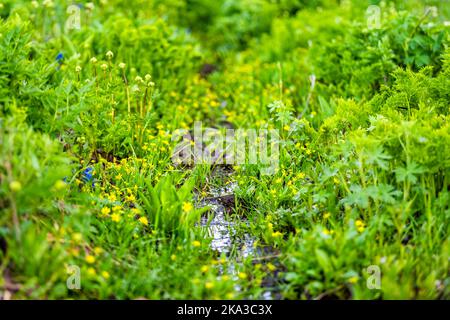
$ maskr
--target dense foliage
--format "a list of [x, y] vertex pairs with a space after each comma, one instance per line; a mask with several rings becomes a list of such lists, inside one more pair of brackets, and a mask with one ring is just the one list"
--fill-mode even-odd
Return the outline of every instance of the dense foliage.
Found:
[[[234, 0], [103, 0], [88, 2], [3, 0], [0, 4], [0, 298], [38, 298], [259, 299], [269, 290], [274, 298], [299, 299], [339, 298], [344, 299], [450, 299], [449, 255], [450, 251], [450, 90], [449, 7], [442, 1]], [[263, 175], [259, 165], [236, 165], [228, 177], [215, 174], [215, 165], [180, 166], [172, 162], [173, 134], [177, 129], [192, 129], [196, 120], [215, 128], [266, 128], [279, 130], [281, 139], [279, 168], [273, 175]], [[234, 237], [252, 236], [256, 252], [267, 250], [266, 256], [239, 257], [238, 262], [210, 248], [211, 236], [198, 224], [208, 209], [200, 207], [200, 199], [210, 197], [212, 188], [236, 183], [234, 202], [228, 214], [235, 223]], [[367, 267], [375, 265], [381, 269], [381, 289], [369, 289]], [[66, 285], [71, 265], [80, 267], [81, 289], [73, 290]], [[372, 10], [379, 9], [379, 26], [368, 25]]]

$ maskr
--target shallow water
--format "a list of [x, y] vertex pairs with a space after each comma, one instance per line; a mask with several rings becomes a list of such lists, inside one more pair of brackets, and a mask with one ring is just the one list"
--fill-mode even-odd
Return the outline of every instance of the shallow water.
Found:
[[223, 199], [233, 196], [234, 198], [234, 191], [237, 186], [236, 183], [232, 183], [220, 188], [216, 188], [210, 191], [212, 197], [204, 199], [200, 203], [200, 207], [209, 206], [211, 209], [209, 214], [203, 216], [201, 220], [201, 226], [207, 229], [208, 234], [212, 239], [211, 244], [211, 248], [220, 254], [224, 253], [228, 256], [234, 251], [236, 258], [244, 258], [251, 256], [255, 253], [254, 247], [255, 239], [248, 234], [237, 236], [236, 231], [238, 223], [246, 222], [244, 218], [242, 218], [238, 221], [233, 221], [227, 213], [227, 208], [221, 203]]
[[[255, 247], [256, 238], [247, 233], [237, 234], [238, 224], [243, 223], [248, 223], [244, 217], [240, 216], [233, 216], [234, 220], [228, 213], [233, 207], [230, 206], [229, 198], [234, 198], [234, 191], [237, 187], [237, 183], [231, 183], [223, 187], [213, 189], [209, 192], [211, 196], [200, 201], [198, 207], [210, 206], [211, 210], [201, 218], [200, 227], [206, 228], [207, 233], [212, 239], [210, 245], [212, 250], [217, 251], [219, 255], [224, 254], [228, 260], [225, 271], [224, 265], [217, 266], [220, 268], [220, 274], [228, 274], [237, 280], [237, 272], [239, 264], [246, 258], [260, 258], [265, 261], [265, 256], [274, 254], [274, 249], [269, 247], [259, 248]], [[280, 297], [276, 288], [266, 285], [267, 290], [263, 292], [260, 299], [268, 300], [279, 299]], [[276, 282], [276, 275], [271, 279], [267, 279], [269, 283]], [[241, 291], [240, 287], [236, 284], [235, 291]]]

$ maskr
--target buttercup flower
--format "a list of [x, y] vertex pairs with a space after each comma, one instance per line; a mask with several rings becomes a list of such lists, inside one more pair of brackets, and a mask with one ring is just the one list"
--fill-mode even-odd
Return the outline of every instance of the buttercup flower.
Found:
[[189, 212], [193, 210], [193, 206], [192, 203], [188, 202], [184, 202], [182, 206], [183, 211], [185, 212]]

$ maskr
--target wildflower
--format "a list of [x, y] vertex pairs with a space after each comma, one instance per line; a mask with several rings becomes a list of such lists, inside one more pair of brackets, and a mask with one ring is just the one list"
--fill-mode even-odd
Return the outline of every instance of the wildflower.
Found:
[[10, 188], [12, 192], [17, 192], [21, 190], [22, 188], [22, 186], [20, 182], [18, 181], [12, 181], [9, 185]]
[[102, 64], [101, 67], [102, 70], [106, 70], [108, 66], [106, 65], [108, 64]]
[[121, 180], [122, 178], [122, 174], [118, 173], [120, 174], [117, 174], [115, 178], [117, 179], [115, 180]]
[[90, 182], [93, 178], [93, 173], [94, 169], [91, 167], [89, 167], [85, 169], [82, 174], [82, 179], [86, 184], [86, 182]]
[[234, 293], [230, 292], [231, 293], [227, 293], [226, 296], [227, 299], [233, 299], [234, 297]]
[[106, 54], [106, 56], [108, 59], [112, 59], [114, 55], [112, 51], [108, 51]]
[[283, 128], [284, 131], [289, 131], [290, 130], [290, 126], [289, 125], [285, 125]]
[[94, 252], [98, 255], [102, 253], [103, 251], [103, 249], [99, 247], [95, 247], [94, 250]]
[[120, 220], [120, 215], [116, 213], [113, 213], [111, 216], [112, 221], [115, 222], [119, 222]]
[[269, 270], [270, 271], [272, 272], [276, 270], [276, 268], [273, 264], [269, 262], [269, 263], [266, 264], [266, 265]]
[[103, 207], [101, 210], [101, 214], [105, 216], [109, 214], [111, 211], [112, 210], [108, 207]]
[[326, 219], [330, 218], [331, 214], [332, 213], [326, 212], [323, 216], [324, 219]]
[[119, 63], [119, 67], [120, 69], [124, 69], [126, 65], [125, 63]]
[[58, 180], [54, 185], [55, 190], [59, 191], [64, 189], [67, 185], [64, 181], [60, 180]]
[[75, 70], [77, 73], [81, 72], [82, 68], [80, 66], [76, 66], [75, 69]]
[[174, 261], [176, 260], [176, 255], [174, 254], [172, 254], [170, 258], [173, 262]]
[[276, 232], [272, 232], [272, 237], [274, 238], [278, 238], [283, 236], [283, 234], [281, 232], [277, 231]]
[[205, 265], [201, 267], [201, 271], [202, 273], [206, 273], [209, 269], [209, 267]]
[[129, 202], [133, 202], [137, 200], [136, 199], [135, 196], [131, 194], [132, 195], [127, 196], [126, 200]]
[[239, 272], [238, 275], [239, 278], [243, 280], [247, 278], [247, 274], [243, 272]]
[[95, 257], [91, 255], [87, 255], [85, 258], [85, 261], [90, 264], [92, 264], [96, 261]]
[[358, 282], [359, 278], [356, 276], [354, 276], [348, 279], [349, 283], [354, 284]]
[[94, 268], [88, 268], [87, 272], [89, 276], [95, 276], [96, 274], [96, 272]]
[[122, 210], [122, 206], [120, 205], [116, 205], [112, 208], [113, 212], [117, 212], [121, 210]]
[[214, 287], [214, 283], [213, 282], [209, 282], [209, 281], [205, 283], [205, 288], [208, 289], [212, 289]]
[[193, 210], [193, 205], [189, 202], [184, 202], [182, 206], [183, 211], [185, 212], [189, 212]]
[[148, 221], [147, 217], [144, 216], [139, 218], [139, 222], [146, 226], [148, 226]]
[[33, 0], [31, 3], [34, 8], [38, 8], [39, 6], [39, 5], [38, 1]]
[[117, 199], [115, 194], [113, 193], [112, 193], [108, 196], [108, 200], [112, 202], [115, 202]]
[[138, 76], [136, 76], [135, 81], [138, 82], [142, 83], [143, 81], [142, 77]]
[[363, 221], [358, 219], [358, 220], [355, 221], [355, 225], [357, 229], [358, 232], [362, 233], [365, 229], [365, 225]]
[[200, 247], [201, 244], [200, 241], [196, 240], [192, 242], [192, 245], [195, 247]]
[[230, 277], [228, 275], [224, 275], [224, 277], [223, 275], [221, 279], [224, 281], [226, 281], [230, 280]]
[[155, 85], [155, 83], [153, 82], [149, 82], [149, 86], [152, 87], [156, 86]]
[[110, 278], [110, 274], [106, 271], [103, 271], [102, 273], [102, 277], [107, 280], [108, 279]]
[[152, 78], [151, 75], [147, 74], [146, 73], [145, 77], [144, 77], [147, 82], [149, 82], [151, 79]]
[[80, 233], [73, 233], [72, 236], [73, 241], [77, 243], [81, 242], [82, 240], [82, 234]]
[[56, 57], [56, 61], [61, 64], [64, 57], [63, 53], [58, 53], [58, 55]]
[[90, 61], [92, 64], [96, 64], [98, 60], [97, 59], [96, 57], [92, 57], [90, 60]]

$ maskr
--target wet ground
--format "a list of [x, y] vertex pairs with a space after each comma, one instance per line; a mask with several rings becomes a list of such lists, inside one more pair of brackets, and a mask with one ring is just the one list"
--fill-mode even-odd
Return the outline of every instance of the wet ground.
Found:
[[[227, 270], [223, 270], [222, 265], [220, 272], [237, 278], [238, 266], [247, 258], [251, 259], [256, 263], [266, 263], [270, 260], [271, 264], [278, 265], [277, 257], [277, 253], [275, 249], [267, 246], [263, 247], [254, 245], [258, 239], [248, 233], [240, 231], [242, 224], [249, 224], [245, 216], [232, 214], [235, 208], [235, 189], [238, 187], [236, 183], [231, 181], [232, 174], [228, 172], [225, 176], [222, 172], [217, 173], [216, 178], [221, 179], [225, 182], [224, 186], [210, 188], [207, 197], [200, 199], [197, 206], [202, 207], [208, 206], [211, 209], [201, 218], [200, 227], [205, 228], [208, 235], [211, 239], [210, 245], [212, 250], [216, 251], [219, 255], [224, 255], [228, 259]], [[278, 287], [279, 283], [278, 274], [278, 270], [264, 279], [262, 286], [265, 290], [260, 298], [269, 300], [281, 298]]]

